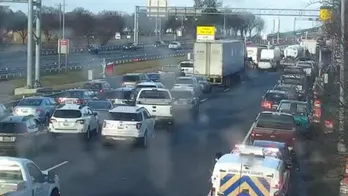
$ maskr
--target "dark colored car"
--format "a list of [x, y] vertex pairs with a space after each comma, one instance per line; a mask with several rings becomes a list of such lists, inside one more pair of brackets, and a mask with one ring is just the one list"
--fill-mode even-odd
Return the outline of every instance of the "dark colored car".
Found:
[[96, 80], [98, 81], [91, 81], [84, 84], [83, 88], [86, 89], [90, 90], [91, 91], [96, 95], [107, 92], [111, 90], [111, 88], [110, 84], [106, 81], [100, 80]]
[[295, 142], [297, 133], [296, 127], [296, 123], [292, 115], [287, 113], [271, 112], [265, 111], [260, 113], [259, 113], [254, 124], [253, 123], [252, 131], [250, 135], [250, 141], [252, 142], [256, 140], [262, 140], [282, 142], [286, 143], [290, 147], [292, 148]]
[[41, 148], [50, 145], [49, 138], [48, 134], [43, 127], [39, 119], [33, 116], [11, 116], [5, 118], [0, 121], [0, 150], [8, 152], [14, 152], [18, 155], [31, 155], [37, 152]]
[[160, 73], [148, 73], [146, 74], [149, 79], [150, 80], [154, 82], [160, 82], [161, 81], [161, 77]]
[[68, 90], [63, 93], [57, 100], [58, 103], [61, 104], [85, 104], [89, 101], [94, 97], [94, 93], [86, 89], [71, 89], [73, 90]]
[[286, 91], [273, 90], [269, 90], [262, 98], [261, 103], [261, 110], [264, 111], [276, 111], [277, 108], [281, 100], [291, 100], [295, 98], [296, 97], [291, 97], [290, 94]]
[[98, 54], [100, 49], [100, 47], [96, 45], [87, 45], [87, 48], [88, 52], [95, 54]]
[[124, 45], [123, 48], [124, 51], [135, 50], [137, 50], [137, 46], [133, 43], [128, 43]]
[[111, 101], [107, 100], [101, 100], [95, 99], [97, 100], [92, 100], [87, 103], [87, 107], [88, 105], [92, 111], [94, 111], [98, 113], [99, 122], [103, 122], [108, 116], [109, 109], [110, 110], [114, 108], [114, 107], [113, 103]]
[[103, 97], [100, 98], [105, 99], [110, 101], [115, 105], [131, 105], [134, 101], [131, 96], [134, 88], [123, 87], [121, 88], [115, 89], [106, 93], [104, 93]]

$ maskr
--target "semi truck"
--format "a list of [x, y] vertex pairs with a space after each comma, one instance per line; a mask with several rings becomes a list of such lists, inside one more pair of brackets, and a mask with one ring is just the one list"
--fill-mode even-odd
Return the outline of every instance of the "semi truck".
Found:
[[202, 75], [208, 78], [211, 83], [217, 85], [230, 86], [234, 81], [238, 81], [240, 79], [240, 75], [244, 72], [246, 65], [247, 55], [246, 48], [244, 40], [215, 40], [217, 41], [205, 42], [196, 42], [194, 45], [194, 71], [195, 75]]

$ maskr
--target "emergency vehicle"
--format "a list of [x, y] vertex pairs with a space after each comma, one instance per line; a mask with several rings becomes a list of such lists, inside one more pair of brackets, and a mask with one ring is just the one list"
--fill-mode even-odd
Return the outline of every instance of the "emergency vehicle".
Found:
[[241, 195], [256, 196], [277, 196], [286, 195], [288, 190], [290, 178], [290, 168], [280, 159], [268, 155], [270, 149], [259, 147], [242, 145], [238, 146], [238, 150], [234, 150], [230, 153], [219, 156], [222, 153], [217, 153], [216, 163], [211, 177], [212, 187], [209, 196], [237, 196]]

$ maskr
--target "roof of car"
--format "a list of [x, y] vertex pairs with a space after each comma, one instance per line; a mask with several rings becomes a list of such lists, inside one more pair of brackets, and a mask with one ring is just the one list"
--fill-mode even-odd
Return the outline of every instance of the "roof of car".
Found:
[[194, 92], [194, 89], [191, 87], [186, 87], [182, 86], [181, 88], [173, 88], [172, 87], [171, 92], [175, 91], [173, 92], [178, 91], [185, 91]]
[[64, 105], [63, 105], [57, 108], [58, 111], [58, 109], [61, 110], [79, 110], [84, 107], [85, 107], [84, 105], [70, 104], [66, 104]]
[[307, 104], [307, 102], [295, 100], [281, 100], [281, 103], [294, 103], [303, 104]]
[[90, 91], [86, 89], [68, 89], [70, 90], [66, 90], [69, 91]]
[[32, 96], [30, 97], [25, 97], [22, 99], [43, 99], [48, 97], [38, 96]]
[[266, 111], [263, 111], [259, 113], [262, 114], [269, 114], [276, 115], [280, 115], [293, 116], [291, 114], [279, 112]]
[[1, 165], [8, 162], [10, 164], [14, 163], [19, 164], [25, 164], [29, 162], [33, 162], [28, 159], [17, 157], [1, 156], [0, 157], [0, 163]]
[[9, 116], [7, 117], [6, 117], [2, 119], [1, 118], [1, 122], [21, 122], [25, 119], [33, 118], [35, 116]]
[[273, 93], [282, 94], [286, 94], [287, 92], [288, 91], [276, 90], [268, 90], [267, 93]]
[[140, 86], [145, 85], [143, 86], [151, 85], [158, 86], [162, 84], [158, 82], [142, 82], [138, 84], [136, 85], [138, 86]]
[[130, 75], [136, 76], [144, 74], [142, 73], [127, 73], [122, 76], [132, 76]]
[[121, 88], [117, 88], [112, 91], [131, 91], [135, 88], [131, 87], [119, 87]]
[[193, 79], [195, 77], [193, 76], [180, 76], [182, 77], [178, 77], [177, 80], [184, 79]]
[[125, 113], [137, 113], [140, 108], [136, 106], [116, 106], [116, 107], [108, 111], [110, 112]]

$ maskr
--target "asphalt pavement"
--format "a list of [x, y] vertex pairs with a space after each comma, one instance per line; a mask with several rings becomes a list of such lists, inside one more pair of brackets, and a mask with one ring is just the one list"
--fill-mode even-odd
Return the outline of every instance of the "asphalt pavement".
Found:
[[[86, 196], [135, 196], [139, 195], [164, 196], [197, 196], [206, 195], [209, 191], [211, 170], [214, 164], [214, 157], [216, 152], [228, 152], [236, 144], [241, 142], [247, 133], [249, 128], [259, 111], [259, 102], [264, 93], [275, 84], [278, 78], [277, 73], [252, 73], [248, 79], [230, 89], [214, 88], [212, 93], [201, 99], [200, 114], [197, 120], [186, 118], [178, 118], [172, 130], [157, 129], [155, 138], [150, 141], [148, 149], [134, 148], [130, 146], [116, 146], [112, 148], [103, 148], [97, 140], [87, 144], [71, 136], [61, 136], [56, 145], [57, 149], [53, 152], [43, 152], [32, 159], [43, 169], [49, 168], [60, 163], [67, 163], [55, 170], [60, 178], [62, 195], [75, 196], [81, 195]], [[294, 172], [292, 186], [293, 190], [292, 196], [305, 195], [302, 178], [304, 170]]]

